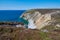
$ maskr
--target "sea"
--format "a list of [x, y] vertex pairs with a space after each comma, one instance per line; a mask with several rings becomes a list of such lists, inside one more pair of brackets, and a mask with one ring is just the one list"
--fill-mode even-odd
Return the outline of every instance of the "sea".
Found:
[[23, 20], [19, 17], [27, 10], [0, 10], [0, 22], [21, 22]]

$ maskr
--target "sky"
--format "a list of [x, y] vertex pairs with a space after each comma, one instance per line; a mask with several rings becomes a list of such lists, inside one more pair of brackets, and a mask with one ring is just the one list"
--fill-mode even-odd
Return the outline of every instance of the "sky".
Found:
[[40, 8], [40, 9], [53, 8], [58, 8], [59, 10], [60, 6], [60, 0], [0, 0], [0, 10], [22, 10], [35, 9]]

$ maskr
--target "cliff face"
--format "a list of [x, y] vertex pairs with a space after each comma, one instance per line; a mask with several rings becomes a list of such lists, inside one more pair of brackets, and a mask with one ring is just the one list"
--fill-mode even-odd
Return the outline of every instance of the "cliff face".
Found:
[[[60, 14], [60, 10], [56, 10], [58, 9], [54, 10], [50, 9], [51, 10], [45, 9], [47, 10], [43, 9], [39, 10], [40, 9], [37, 9], [33, 10], [27, 11], [25, 14], [24, 13], [22, 17], [27, 20], [28, 20], [32, 19], [33, 23], [34, 24], [30, 24], [35, 26], [35, 29], [40, 29], [46, 26], [47, 25], [49, 25], [54, 21], [56, 20], [53, 20], [57, 18], [55, 16], [54, 18], [55, 14], [59, 14]], [[55, 15], [57, 16], [59, 15]], [[28, 27], [29, 27], [29, 26], [28, 25]], [[32, 25], [32, 27], [33, 27], [33, 26]]]

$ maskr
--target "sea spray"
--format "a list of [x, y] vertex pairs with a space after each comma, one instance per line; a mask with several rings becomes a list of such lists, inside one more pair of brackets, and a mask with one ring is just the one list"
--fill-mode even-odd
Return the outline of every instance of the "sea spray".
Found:
[[28, 20], [29, 24], [28, 22], [28, 28], [35, 29], [36, 29], [36, 27], [33, 20], [31, 19]]

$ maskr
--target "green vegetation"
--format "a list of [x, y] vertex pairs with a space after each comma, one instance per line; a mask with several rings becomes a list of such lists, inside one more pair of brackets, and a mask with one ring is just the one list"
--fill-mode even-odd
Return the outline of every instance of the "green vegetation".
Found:
[[55, 26], [50, 25], [48, 26], [44, 26], [46, 27], [42, 28], [43, 30], [46, 29], [49, 31], [51, 31], [55, 29]]
[[40, 32], [41, 39], [44, 40], [53, 40], [48, 37], [48, 33], [42, 32]]
[[[0, 27], [0, 40], [37, 40], [39, 38], [39, 40], [40, 40], [40, 37], [39, 34], [32, 30], [27, 30], [23, 28], [16, 28], [14, 27], [14, 28], [11, 28], [11, 27]], [[34, 33], [36, 34], [34, 35]], [[36, 37], [37, 36], [37, 37]], [[36, 39], [35, 39], [36, 38]]]
[[[0, 40], [55, 40], [56, 39], [56, 40], [59, 40], [60, 39], [60, 31], [58, 30], [56, 31], [56, 33], [52, 30], [54, 28], [50, 26], [50, 27], [47, 27], [43, 29], [48, 29], [51, 30], [51, 31], [48, 32], [44, 32], [39, 30], [25, 29], [25, 28], [16, 28], [16, 27], [0, 27]], [[51, 29], [48, 28], [51, 28]], [[51, 32], [52, 31], [52, 32]]]
[[22, 28], [20, 28], [12, 27], [14, 28], [10, 27], [0, 27], [0, 40], [9, 40], [7, 39], [12, 40], [52, 40], [46, 35], [49, 33], [45, 33], [38, 30], [34, 30]]

